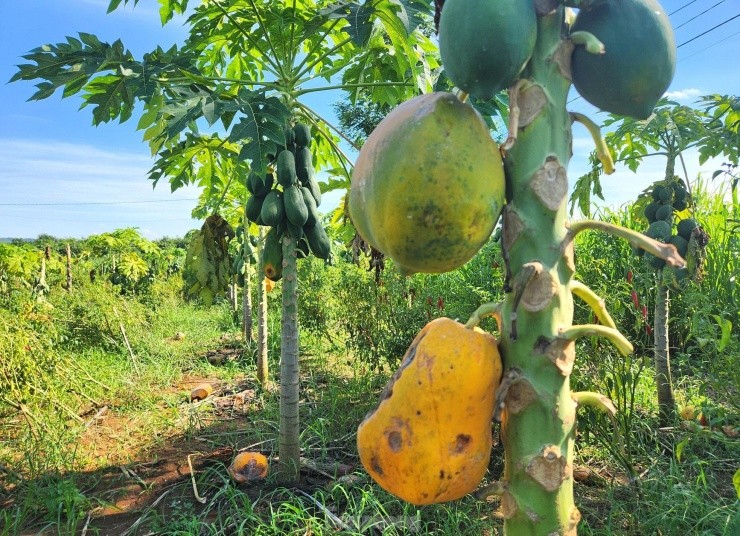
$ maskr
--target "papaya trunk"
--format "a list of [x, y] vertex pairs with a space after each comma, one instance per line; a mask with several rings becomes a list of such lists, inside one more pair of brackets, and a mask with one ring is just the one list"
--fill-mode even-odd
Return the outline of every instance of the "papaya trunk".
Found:
[[245, 271], [245, 278], [242, 299], [242, 330], [243, 340], [246, 342], [253, 342], [253, 317], [251, 289], [251, 266], [246, 266]]
[[286, 232], [282, 238], [283, 264], [280, 380], [280, 405], [278, 481], [289, 484], [298, 484], [300, 463], [299, 428], [299, 373], [298, 350], [298, 283], [296, 241]]
[[670, 355], [668, 334], [669, 290], [659, 273], [656, 295], [654, 322], [654, 361], [659, 411], [659, 422], [661, 427], [668, 426], [676, 419], [675, 403], [673, 393], [670, 366]]
[[267, 294], [266, 283], [264, 275], [264, 263], [263, 232], [260, 227], [260, 245], [258, 277], [259, 277], [258, 290], [258, 334], [257, 371], [257, 377], [259, 382], [263, 387], [267, 385], [269, 371], [268, 362], [268, 341], [267, 318], [268, 314], [267, 307]]
[[[670, 355], [668, 331], [669, 305], [669, 290], [663, 279], [663, 274], [661, 269], [657, 275], [656, 299], [654, 317], [654, 363], [659, 413], [659, 423], [661, 427], [668, 426], [672, 423], [676, 416], [670, 368]], [[677, 155], [669, 148], [667, 159], [665, 175], [666, 184], [674, 179], [675, 172], [675, 162]]]
[[505, 535], [575, 535], [580, 515], [573, 501], [573, 461], [576, 405], [571, 395], [569, 380], [574, 358], [574, 343], [561, 335], [572, 325], [573, 303], [569, 286], [574, 270], [572, 242], [566, 239], [567, 166], [571, 155], [571, 120], [566, 108], [569, 79], [569, 61], [572, 44], [562, 39], [563, 7], [553, 3], [550, 14], [538, 15], [538, 36], [533, 56], [521, 76], [522, 80], [512, 90], [512, 108], [516, 99], [520, 115], [516, 141], [506, 155], [505, 168], [509, 197], [503, 217], [503, 250], [507, 268], [507, 295], [502, 312], [501, 350], [504, 366], [504, 406], [501, 431], [505, 450], [504, 490], [501, 498]]

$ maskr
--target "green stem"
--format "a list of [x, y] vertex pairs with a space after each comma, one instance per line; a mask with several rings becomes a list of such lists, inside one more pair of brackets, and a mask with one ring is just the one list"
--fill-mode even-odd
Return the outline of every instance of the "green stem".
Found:
[[598, 55], [606, 52], [603, 44], [596, 36], [589, 32], [585, 31], [577, 31], [571, 33], [569, 36], [570, 40], [575, 44], [584, 46], [587, 52]]
[[671, 244], [665, 244], [657, 241], [641, 233], [616, 225], [601, 221], [593, 220], [583, 220], [570, 223], [569, 228], [569, 236], [567, 241], [572, 241], [576, 234], [586, 229], [599, 230], [627, 240], [630, 244], [665, 260], [666, 263], [677, 268], [682, 268], [686, 265], [685, 261], [678, 253], [675, 247]]
[[632, 344], [618, 330], [604, 326], [595, 324], [576, 325], [560, 331], [560, 337], [567, 340], [572, 341], [585, 336], [594, 336], [606, 338], [612, 343], [623, 356], [629, 355], [634, 349]]
[[615, 171], [613, 159], [604, 139], [601, 134], [600, 128], [589, 118], [583, 114], [576, 112], [571, 112], [570, 114], [574, 121], [580, 122], [590, 133], [595, 144], [597, 157], [603, 166], [604, 173], [611, 174]]
[[500, 301], [495, 303], [486, 303], [477, 308], [465, 325], [466, 328], [471, 329], [479, 325], [481, 320], [486, 317], [492, 317], [496, 320], [499, 331], [501, 331], [502, 325], [502, 319], [501, 314], [502, 304]]
[[[271, 52], [272, 52], [272, 58], [276, 58], [286, 59], [279, 55], [276, 48], [272, 42], [269, 30], [267, 26], [264, 22], [260, 13], [260, 10], [257, 6], [254, 0], [249, 0], [253, 10], [257, 18], [258, 23], [264, 34]], [[278, 69], [281, 75], [285, 78], [285, 73], [282, 66], [279, 62], [275, 62], [278, 64]]]
[[573, 279], [570, 284], [570, 288], [572, 293], [582, 299], [593, 311], [601, 323], [610, 328], [616, 329], [616, 326], [612, 318], [606, 308], [604, 300], [583, 283]]
[[296, 98], [306, 94], [310, 93], [340, 89], [345, 89], [377, 87], [384, 87], [388, 86], [397, 87], [411, 87], [414, 85], [410, 83], [394, 82], [376, 82], [372, 83], [361, 83], [343, 84], [302, 89], [303, 90], [297, 90], [295, 94]]

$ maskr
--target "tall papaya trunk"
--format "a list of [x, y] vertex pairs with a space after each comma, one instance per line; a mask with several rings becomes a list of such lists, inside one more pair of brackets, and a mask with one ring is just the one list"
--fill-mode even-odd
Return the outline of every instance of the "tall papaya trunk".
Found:
[[557, 7], [550, 14], [538, 16], [538, 33], [535, 51], [518, 84], [511, 90], [512, 115], [519, 112], [517, 138], [504, 158], [509, 197], [503, 217], [503, 250], [508, 269], [507, 296], [502, 309], [502, 329], [500, 345], [505, 373], [499, 396], [504, 403], [501, 432], [505, 451], [505, 464], [502, 500], [505, 535], [575, 535], [580, 515], [573, 498], [573, 464], [576, 403], [571, 394], [569, 381], [574, 359], [574, 343], [572, 339], [573, 300], [569, 286], [575, 270], [572, 245], [566, 225], [567, 167], [571, 154], [571, 119], [565, 107], [570, 83], [568, 73], [572, 44], [562, 39], [563, 7]]
[[267, 318], [268, 314], [267, 305], [267, 292], [266, 283], [264, 275], [264, 263], [263, 232], [261, 226], [259, 231], [260, 239], [259, 265], [258, 274], [259, 279], [258, 290], [258, 345], [257, 360], [256, 364], [257, 368], [257, 377], [259, 382], [263, 387], [267, 385], [269, 372], [268, 359], [268, 339]]
[[[670, 355], [668, 331], [669, 307], [669, 290], [663, 278], [662, 270], [659, 270], [657, 275], [656, 300], [654, 314], [654, 364], [659, 413], [659, 423], [661, 427], [668, 426], [673, 422], [676, 417], [675, 401], [673, 394], [670, 366]], [[666, 182], [672, 181], [674, 177], [676, 156], [670, 150], [667, 158], [665, 178]]]
[[659, 420], [660, 426], [669, 426], [674, 420], [676, 416], [675, 403], [673, 393], [670, 366], [670, 355], [668, 333], [669, 303], [669, 290], [660, 272], [659, 274], [656, 295], [654, 322], [654, 361], [659, 410]]
[[299, 426], [299, 372], [298, 349], [298, 282], [296, 241], [286, 232], [282, 238], [283, 266], [282, 291], [281, 356], [280, 365], [279, 448], [278, 480], [292, 485], [298, 483], [300, 463]]

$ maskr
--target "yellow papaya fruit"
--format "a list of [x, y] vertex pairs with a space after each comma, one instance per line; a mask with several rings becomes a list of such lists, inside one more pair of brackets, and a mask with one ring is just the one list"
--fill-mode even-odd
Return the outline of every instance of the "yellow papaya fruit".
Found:
[[400, 366], [389, 383], [377, 408], [366, 417], [358, 428], [357, 445], [362, 464], [375, 481], [387, 491], [410, 503], [421, 505], [456, 500], [475, 490], [487, 470], [492, 444], [492, 418], [495, 407], [495, 394], [501, 379], [502, 366], [496, 340], [493, 336], [476, 328], [470, 329], [448, 318], [438, 318], [426, 325], [417, 336], [406, 353]]

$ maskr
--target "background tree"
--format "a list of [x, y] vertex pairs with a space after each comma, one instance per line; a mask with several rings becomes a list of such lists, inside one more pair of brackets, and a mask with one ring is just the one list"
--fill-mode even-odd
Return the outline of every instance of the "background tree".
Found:
[[[389, 105], [432, 87], [430, 72], [436, 66], [432, 42], [416, 29], [429, 13], [429, 5], [419, 0], [380, 0], [334, 3], [323, 1], [212, 0], [197, 5], [188, 19], [189, 35], [183, 47], [158, 48], [136, 60], [119, 39], [110, 45], [87, 33], [59, 44], [40, 47], [23, 57], [31, 63], [22, 64], [12, 81], [41, 79], [32, 100], [44, 99], [62, 88], [64, 97], [81, 93], [84, 107], [90, 107], [94, 125], [112, 120], [127, 121], [133, 116], [137, 103], [143, 104], [138, 126], [157, 159], [149, 175], [154, 184], [166, 177], [172, 190], [197, 182], [205, 191], [204, 205], [214, 210], [235, 177], [246, 178], [247, 174], [216, 172], [227, 168], [213, 163], [228, 162], [264, 176], [271, 158], [285, 142], [284, 130], [300, 119], [310, 125], [314, 138], [312, 158], [318, 168], [331, 170], [330, 188], [347, 188], [351, 162], [340, 147], [338, 128], [305, 102], [304, 96], [321, 91], [344, 90], [355, 96], [361, 89], [376, 102]], [[281, 393], [281, 399], [292, 401], [284, 410], [295, 416], [288, 430], [281, 428], [280, 470], [287, 480], [297, 481], [298, 407], [297, 383], [293, 381]], [[173, 2], [161, 0], [160, 14], [163, 24], [188, 8], [188, 1]], [[297, 372], [297, 344], [284, 344], [280, 368]], [[297, 333], [297, 316], [293, 315], [283, 327], [285, 335]], [[109, 12], [128, 2], [111, 0]], [[295, 300], [295, 292], [285, 289], [284, 300]], [[201, 128], [214, 132], [202, 135]]]

